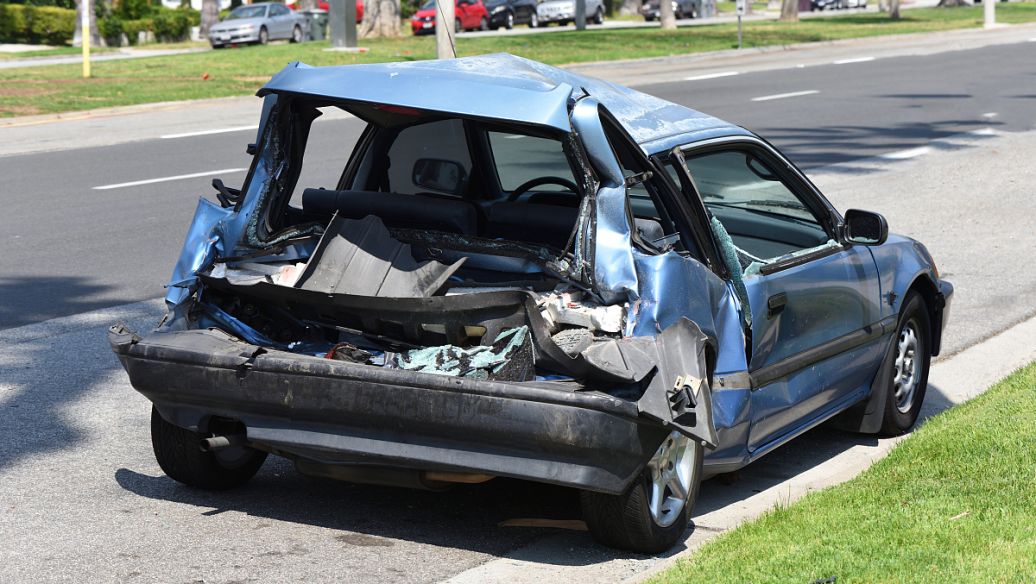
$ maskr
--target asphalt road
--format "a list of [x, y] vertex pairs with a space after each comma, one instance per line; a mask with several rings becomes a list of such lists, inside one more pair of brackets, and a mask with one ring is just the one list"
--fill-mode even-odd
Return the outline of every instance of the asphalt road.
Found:
[[[162, 309], [157, 302], [76, 317], [84, 312], [160, 297], [198, 196], [210, 194], [207, 176], [102, 190], [93, 187], [248, 166], [244, 146], [252, 137], [245, 131], [0, 158], [4, 207], [0, 230], [8, 243], [0, 263], [0, 527], [10, 542], [0, 550], [0, 581], [438, 581], [508, 553], [560, 567], [610, 564], [628, 573], [651, 560], [594, 546], [584, 533], [497, 526], [502, 520], [525, 517], [572, 519], [579, 515], [571, 490], [501, 480], [440, 494], [335, 483], [302, 477], [282, 460], [271, 459], [248, 487], [223, 495], [182, 488], [160, 473], [149, 450], [146, 400], [131, 390], [103, 341], [103, 326], [121, 317], [145, 329]], [[886, 212], [892, 228], [927, 242], [943, 271], [958, 285], [947, 349], [961, 349], [1030, 315], [1036, 310], [1036, 275], [1022, 268], [1036, 253], [1031, 227], [1036, 205], [1030, 191], [1036, 176], [1027, 154], [1036, 150], [1034, 42], [922, 57], [908, 57], [658, 84], [640, 88], [751, 127], [771, 139], [811, 173], [839, 207], [857, 206]], [[737, 487], [707, 482], [696, 515], [713, 512], [870, 440], [823, 430], [809, 434], [748, 469]], [[340, 168], [360, 127], [354, 119], [323, 122], [313, 134], [318, 148], [307, 187], [333, 183], [335, 173], [318, 168]], [[223, 180], [233, 185], [244, 173], [226, 172]], [[961, 134], [988, 129], [1009, 135]], [[55, 316], [59, 321], [22, 327]], [[784, 93], [796, 96], [752, 101]]]

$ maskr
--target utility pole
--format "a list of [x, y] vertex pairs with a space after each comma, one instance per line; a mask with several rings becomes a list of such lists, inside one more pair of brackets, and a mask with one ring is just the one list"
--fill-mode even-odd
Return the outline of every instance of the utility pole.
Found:
[[85, 78], [91, 78], [90, 47], [91, 36], [90, 17], [91, 4], [89, 0], [80, 0], [81, 4], [81, 34], [82, 56], [83, 60], [82, 65], [82, 76]]
[[995, 28], [995, 0], [983, 0], [984, 14], [984, 29]]
[[586, 29], [586, 0], [576, 0], [575, 5], [575, 18], [576, 30], [582, 31]]
[[742, 18], [746, 11], [747, 0], [736, 0], [737, 28], [737, 49], [742, 49]]
[[436, 0], [436, 20], [435, 24], [436, 44], [436, 54], [438, 59], [445, 59], [456, 58], [455, 35], [454, 24], [455, 26], [455, 0]]
[[357, 43], [356, 0], [329, 0], [329, 14], [331, 34], [331, 45], [333, 49], [356, 49]]

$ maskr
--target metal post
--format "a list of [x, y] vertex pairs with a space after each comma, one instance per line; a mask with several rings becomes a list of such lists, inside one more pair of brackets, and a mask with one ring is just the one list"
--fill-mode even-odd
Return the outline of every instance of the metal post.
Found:
[[85, 78], [91, 78], [90, 47], [91, 38], [90, 15], [91, 5], [90, 0], [80, 0], [81, 8], [81, 36], [82, 56], [83, 60], [82, 67], [82, 76]]
[[737, 28], [737, 48], [742, 49], [742, 17], [746, 11], [747, 0], [736, 0]]
[[586, 0], [576, 0], [575, 5], [575, 18], [576, 30], [586, 30]]
[[739, 13], [737, 16], [737, 48], [740, 49], [742, 48], [742, 17]]
[[329, 14], [331, 41], [332, 48], [342, 48], [346, 47], [346, 19], [345, 15], [346, 7], [346, 0], [329, 0]]
[[455, 27], [455, 9], [454, 0], [436, 0], [436, 11], [437, 13], [435, 27], [436, 39], [436, 53], [438, 59], [447, 59], [456, 57], [455, 39], [454, 25]]
[[344, 46], [351, 49], [357, 48], [357, 21], [356, 17], [357, 11], [357, 0], [345, 0], [344, 5], [345, 17], [344, 21], [345, 25]]
[[995, 27], [995, 0], [983, 0], [984, 14], [984, 28], [988, 29]]

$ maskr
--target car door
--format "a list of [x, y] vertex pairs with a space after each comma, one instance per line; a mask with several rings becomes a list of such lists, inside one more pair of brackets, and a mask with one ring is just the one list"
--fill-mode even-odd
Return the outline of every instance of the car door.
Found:
[[290, 36], [292, 31], [293, 20], [291, 17], [290, 10], [284, 6], [279, 4], [271, 4], [269, 10], [269, 14], [272, 25], [270, 33], [272, 38], [286, 38]]
[[865, 397], [881, 356], [880, 291], [877, 268], [868, 248], [839, 243], [839, 216], [807, 180], [787, 160], [765, 143], [745, 139], [684, 152], [685, 164], [698, 193], [714, 220], [717, 244], [739, 259], [731, 271], [741, 270], [739, 285], [751, 336], [749, 370], [753, 380], [752, 421], [749, 436], [749, 451], [763, 451]]

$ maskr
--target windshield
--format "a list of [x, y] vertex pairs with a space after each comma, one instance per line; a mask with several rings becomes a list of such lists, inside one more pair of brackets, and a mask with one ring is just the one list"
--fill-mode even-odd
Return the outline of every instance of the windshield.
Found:
[[227, 16], [225, 20], [229, 20], [255, 18], [259, 18], [265, 16], [266, 6], [260, 5], [251, 5], [249, 6], [242, 6], [235, 9]]
[[434, 9], [435, 5], [435, 0], [427, 0], [427, 1], [421, 4], [420, 9], [423, 10], [427, 10]]

